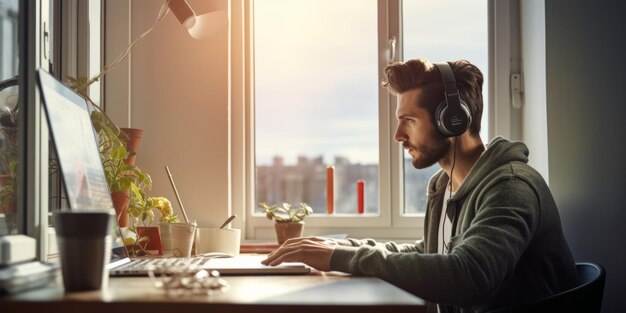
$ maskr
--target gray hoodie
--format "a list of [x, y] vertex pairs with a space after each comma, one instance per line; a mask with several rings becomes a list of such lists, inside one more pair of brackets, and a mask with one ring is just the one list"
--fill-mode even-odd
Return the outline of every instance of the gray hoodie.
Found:
[[443, 171], [437, 172], [429, 182], [427, 207], [424, 229], [424, 238], [414, 244], [379, 243], [370, 239], [360, 240], [350, 239], [341, 241], [331, 256], [331, 269], [358, 275], [377, 276], [430, 302], [439, 304], [441, 311], [474, 312], [483, 312], [512, 304], [529, 302], [576, 286], [578, 282], [574, 260], [563, 234], [558, 210], [547, 185], [539, 173], [527, 164], [528, 148], [522, 143], [509, 141], [498, 136], [488, 144], [487, 149], [474, 165], [449, 203], [448, 214], [454, 214], [449, 254], [437, 254], [438, 230], [444, 194], [449, 176]]

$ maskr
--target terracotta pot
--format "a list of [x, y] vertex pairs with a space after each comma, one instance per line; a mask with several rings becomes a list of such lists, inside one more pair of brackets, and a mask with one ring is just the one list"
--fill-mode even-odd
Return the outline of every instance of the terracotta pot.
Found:
[[135, 158], [143, 131], [142, 129], [132, 128], [120, 128], [120, 130], [127, 134], [129, 138], [127, 145], [127, 149], [130, 153], [130, 155], [125, 161], [125, 163], [131, 165], [135, 165]]
[[[148, 241], [145, 247], [146, 252], [148, 252], [152, 255], [162, 255], [162, 246], [159, 228], [158, 226], [143, 227], [137, 226], [137, 232], [138, 238], [147, 237]], [[143, 248], [143, 243], [141, 245]]]
[[114, 205], [119, 226], [122, 227], [127, 227], [128, 223], [128, 217], [129, 195], [129, 190], [124, 191], [117, 191], [111, 193], [112, 200]]
[[304, 222], [276, 222], [275, 227], [278, 243], [281, 244], [287, 240], [291, 238], [302, 237], [304, 226]]

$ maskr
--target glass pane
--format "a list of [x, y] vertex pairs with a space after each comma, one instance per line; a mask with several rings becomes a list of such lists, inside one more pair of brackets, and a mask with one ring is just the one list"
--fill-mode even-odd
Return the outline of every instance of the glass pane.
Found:
[[307, 202], [317, 214], [326, 212], [326, 166], [334, 166], [334, 213], [357, 213], [357, 180], [365, 180], [365, 213], [378, 213], [378, 95], [377, 0], [264, 0], [254, 2], [254, 30], [256, 158], [256, 201], [273, 204]]
[[[402, 8], [404, 59], [426, 58], [433, 62], [463, 59], [467, 60], [478, 67], [484, 76], [483, 91], [483, 99], [484, 103], [481, 136], [483, 142], [487, 143], [488, 115], [488, 95], [486, 90], [488, 69], [488, 10], [486, 1], [438, 0], [440, 1], [403, 1]], [[424, 213], [426, 206], [426, 186], [431, 175], [441, 168], [436, 164], [429, 168], [417, 171], [412, 165], [410, 156], [405, 155], [404, 167], [405, 213]], [[444, 21], [453, 21], [448, 24]]]
[[19, 63], [18, 26], [19, 0], [0, 0], [0, 236], [18, 233], [17, 216], [23, 212], [17, 212], [16, 186], [18, 165], [17, 153], [20, 142], [18, 135], [17, 114], [20, 104], [18, 83]]

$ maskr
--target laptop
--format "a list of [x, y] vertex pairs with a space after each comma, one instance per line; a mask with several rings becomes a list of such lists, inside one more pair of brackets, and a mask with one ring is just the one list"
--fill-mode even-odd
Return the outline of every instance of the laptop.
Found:
[[[71, 209], [112, 211], [114, 207], [109, 191], [99, 153], [96, 134], [91, 123], [89, 107], [86, 100], [46, 72], [40, 69], [37, 75], [42, 102], [46, 113], [58, 160], [58, 164], [65, 182], [66, 195]], [[278, 266], [265, 266], [259, 262], [266, 257], [262, 255], [244, 255], [222, 258], [226, 255], [212, 254], [189, 258], [147, 258], [131, 259], [125, 245], [121, 230], [115, 218], [113, 218], [111, 233], [113, 238], [112, 243], [111, 259], [107, 267], [111, 276], [128, 276], [147, 275], [152, 266], [165, 266], [169, 268], [176, 268], [192, 266], [199, 269], [216, 270], [223, 274], [305, 274], [310, 272], [310, 267], [302, 263], [284, 263]]]

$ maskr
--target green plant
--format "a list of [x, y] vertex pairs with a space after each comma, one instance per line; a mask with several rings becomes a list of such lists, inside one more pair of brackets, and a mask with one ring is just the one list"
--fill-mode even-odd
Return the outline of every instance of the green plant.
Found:
[[286, 222], [299, 222], [303, 220], [308, 215], [312, 214], [312, 208], [305, 203], [301, 203], [296, 207], [292, 207], [291, 204], [284, 203], [280, 206], [274, 205], [269, 205], [266, 203], [262, 202], [259, 204], [264, 210], [264, 212], [267, 218], [271, 220], [274, 220], [279, 223]]
[[133, 218], [131, 227], [129, 229], [135, 236], [125, 238], [125, 244], [132, 247], [131, 253], [135, 255], [143, 255], [147, 254], [146, 249], [150, 239], [138, 231], [138, 226], [147, 227], [153, 224], [155, 216], [154, 210], [159, 211], [160, 215], [159, 221], [169, 223], [179, 222], [178, 216], [174, 213], [170, 202], [167, 198], [161, 197], [150, 197], [146, 198], [145, 192], [134, 185], [131, 185], [132, 194], [133, 194], [132, 200], [129, 206], [129, 215]]
[[95, 130], [98, 135], [98, 144], [103, 166], [108, 184], [111, 192], [125, 191], [130, 189], [135, 186], [142, 190], [149, 189], [153, 183], [150, 176], [135, 165], [127, 164], [124, 162], [131, 154], [127, 151], [128, 136], [122, 131], [101, 111], [93, 111], [91, 115], [91, 119]]
[[11, 169], [9, 174], [1, 174], [4, 176], [2, 184], [0, 184], [0, 213], [15, 213], [16, 209], [16, 200], [15, 189], [16, 179], [15, 170], [17, 163], [16, 161], [11, 161], [9, 166]]
[[16, 209], [16, 197], [15, 193], [16, 177], [16, 172], [18, 163], [17, 154], [17, 133], [18, 129], [10, 117], [10, 113], [5, 111], [0, 118], [0, 129], [4, 139], [0, 148], [0, 213], [15, 213]]
[[114, 123], [110, 119], [86, 94], [87, 88], [93, 82], [87, 83], [87, 78], [83, 77], [74, 78], [68, 77], [67, 85], [85, 98], [90, 106], [92, 124], [98, 136], [98, 146], [108, 185], [111, 192], [124, 192], [130, 190], [133, 185], [141, 190], [150, 189], [152, 182], [150, 175], [143, 171], [135, 165], [127, 164], [124, 161], [131, 155], [127, 148], [129, 137]]
[[168, 223], [179, 222], [178, 216], [174, 213], [170, 202], [167, 198], [161, 197], [150, 197], [146, 198], [144, 192], [135, 186], [131, 187], [134, 195], [133, 200], [129, 206], [129, 213], [134, 219], [135, 226], [140, 221], [144, 227], [152, 225], [155, 217], [153, 208], [159, 211], [160, 215], [159, 221]]

